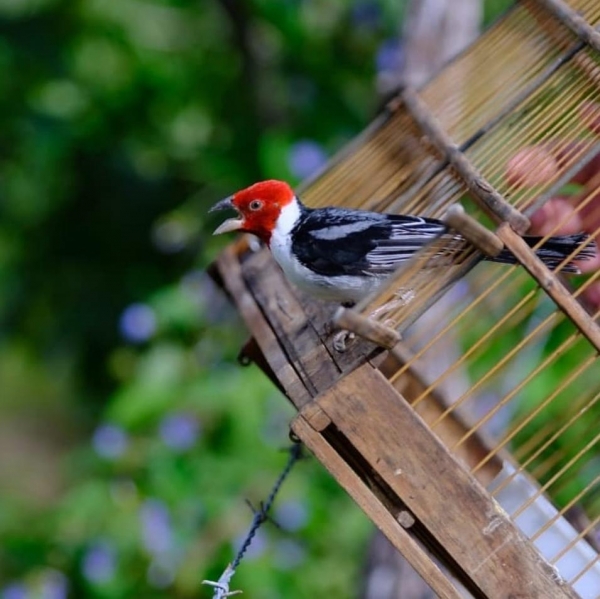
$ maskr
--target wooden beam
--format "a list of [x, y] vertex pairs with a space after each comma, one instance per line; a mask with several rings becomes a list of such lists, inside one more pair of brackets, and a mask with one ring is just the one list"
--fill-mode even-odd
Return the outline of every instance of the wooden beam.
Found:
[[337, 433], [351, 444], [378, 476], [400, 499], [415, 517], [458, 563], [484, 597], [491, 599], [505, 599], [509, 597], [525, 597], [533, 599], [576, 599], [577, 595], [557, 574], [483, 487], [461, 466], [408, 404], [379, 372], [368, 363], [344, 378], [318, 399], [318, 403], [331, 420]]
[[[434, 384], [434, 380], [428, 375], [425, 366], [404, 343], [400, 342], [386, 354], [386, 358], [376, 367], [389, 379], [403, 367], [406, 371], [392, 383], [394, 387], [411, 405], [416, 398], [421, 397], [424, 391], [429, 388], [428, 394], [413, 408], [428, 426], [437, 424], [434, 432], [447, 447], [453, 447], [452, 454], [470, 470], [486, 459], [484, 466], [478, 469], [475, 476], [479, 482], [485, 486], [492, 482], [502, 469], [504, 460], [498, 454], [488, 459], [493, 443], [487, 443], [481, 432], [471, 434], [464, 443], [457, 444], [472, 427], [466, 415], [456, 408], [449, 412], [447, 410], [451, 404], [444, 395], [442, 390]], [[440, 416], [445, 412], [446, 416], [440, 420]]]
[[340, 307], [334, 317], [334, 322], [343, 329], [354, 332], [363, 338], [371, 341], [385, 348], [390, 349], [396, 345], [400, 339], [399, 333], [395, 330], [376, 320], [367, 317], [360, 314], [351, 308]]
[[293, 398], [293, 404], [301, 406], [311, 401], [311, 396], [299, 377], [286, 358], [278, 340], [243, 279], [239, 256], [234, 246], [230, 245], [224, 249], [217, 259], [216, 266], [224, 287], [234, 302], [251, 333], [288, 396]]
[[292, 403], [299, 410], [312, 399], [335, 383], [342, 376], [382, 350], [371, 344], [356, 339], [346, 353], [337, 352], [333, 346], [333, 337], [330, 321], [336, 306], [314, 301], [300, 295], [291, 288], [284, 275], [266, 248], [256, 252], [240, 252], [236, 246], [228, 246], [216, 261], [214, 277], [222, 285], [234, 302], [268, 365], [267, 374], [274, 375]]
[[540, 4], [569, 29], [580, 39], [596, 51], [600, 53], [600, 33], [589, 24], [577, 11], [561, 0], [535, 0]]
[[461, 204], [452, 204], [448, 209], [442, 220], [450, 227], [457, 231], [466, 239], [486, 255], [494, 257], [500, 254], [504, 246], [501, 240], [491, 231], [486, 228], [477, 221], [467, 214]]
[[[441, 599], [463, 599], [463, 597], [422, 547], [407, 531], [400, 522], [357, 474], [310, 424], [303, 416], [299, 415], [292, 423], [292, 430], [325, 466], [338, 482], [400, 552]], [[399, 512], [398, 517], [403, 520], [407, 517]]]

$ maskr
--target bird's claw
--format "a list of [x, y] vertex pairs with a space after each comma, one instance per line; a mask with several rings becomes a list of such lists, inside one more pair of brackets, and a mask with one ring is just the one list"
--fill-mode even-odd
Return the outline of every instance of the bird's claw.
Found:
[[345, 330], [341, 330], [335, 335], [333, 339], [333, 346], [336, 351], [343, 353], [347, 350], [347, 343], [355, 338], [355, 334], [353, 332]]

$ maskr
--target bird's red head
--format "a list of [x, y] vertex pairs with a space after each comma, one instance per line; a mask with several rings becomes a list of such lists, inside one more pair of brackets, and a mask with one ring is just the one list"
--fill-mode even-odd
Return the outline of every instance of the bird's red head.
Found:
[[283, 208], [295, 200], [295, 194], [291, 187], [285, 182], [276, 180], [268, 180], [257, 183], [234, 194], [216, 204], [210, 211], [232, 208], [238, 212], [239, 218], [226, 219], [213, 233], [219, 234], [236, 230], [251, 233], [255, 235], [268, 244], [275, 226]]

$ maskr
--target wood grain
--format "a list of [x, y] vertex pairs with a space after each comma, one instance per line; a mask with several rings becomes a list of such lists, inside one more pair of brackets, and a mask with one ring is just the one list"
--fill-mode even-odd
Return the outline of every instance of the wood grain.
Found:
[[[428, 394], [413, 407], [426, 424], [430, 426], [437, 422], [434, 432], [447, 447], [453, 447], [452, 454], [470, 470], [486, 459], [484, 466], [478, 469], [475, 475], [478, 481], [486, 486], [502, 471], [503, 459], [498, 455], [488, 458], [493, 442], [488, 443], [480, 431], [475, 434], [471, 434], [465, 442], [457, 444], [473, 426], [468, 417], [457, 408], [447, 412], [450, 403], [444, 395], [443, 390], [434, 384], [433, 378], [428, 375], [425, 366], [404, 343], [398, 342], [378, 367], [387, 379], [396, 374], [403, 367], [404, 373], [393, 382], [394, 388], [411, 404], [429, 388]], [[439, 420], [440, 416], [446, 413], [443, 419]]]
[[438, 595], [442, 599], [462, 599], [462, 595], [439, 568], [423, 548], [408, 533], [382, 502], [319, 433], [312, 428], [309, 422], [300, 415], [292, 422], [292, 429], [304, 443], [326, 467], [334, 477], [394, 545], [406, 558], [413, 567]]
[[[299, 410], [313, 398], [336, 382], [342, 376], [382, 350], [372, 344], [361, 340], [355, 340], [346, 352], [340, 353], [333, 348], [331, 324], [331, 316], [337, 307], [310, 300], [292, 289], [267, 249], [254, 252], [244, 251], [235, 246], [228, 246], [217, 260], [215, 277], [222, 285], [234, 302], [270, 368], [266, 372], [275, 377], [292, 403]], [[255, 356], [257, 362], [262, 363], [260, 356]]]
[[531, 599], [574, 599], [578, 596], [558, 576], [490, 495], [460, 465], [380, 372], [366, 364], [347, 376], [319, 399], [319, 404], [329, 416], [337, 429], [356, 449], [368, 464], [397, 495], [414, 515], [459, 564], [484, 596], [490, 599], [524, 598]]
[[239, 257], [233, 246], [228, 246], [220, 255], [215, 263], [224, 287], [232, 298], [251, 333], [286, 393], [296, 406], [301, 406], [310, 401], [312, 397], [282, 351], [278, 340], [243, 279]]

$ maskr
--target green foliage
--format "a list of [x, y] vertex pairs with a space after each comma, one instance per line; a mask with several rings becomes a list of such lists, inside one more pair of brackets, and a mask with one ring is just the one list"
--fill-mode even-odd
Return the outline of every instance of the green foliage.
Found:
[[[207, 207], [236, 188], [260, 178], [275, 176], [297, 181], [364, 126], [377, 109], [374, 91], [375, 55], [383, 40], [396, 35], [399, 16], [395, 3], [308, 2], [144, 0], [16, 0], [0, 3], [0, 373], [2, 380], [0, 483], [0, 596], [11, 597], [76, 597], [187, 596], [210, 595], [200, 580], [217, 576], [234, 554], [233, 541], [244, 533], [253, 516], [243, 500], [263, 501], [283, 464], [291, 409], [256, 368], [241, 369], [234, 360], [246, 336], [235, 315], [202, 271], [225, 242], [209, 236], [217, 221], [206, 217]], [[315, 462], [299, 464], [277, 501], [284, 530], [267, 525], [234, 582], [253, 597], [307, 597], [316, 593], [352, 597], [357, 586], [362, 546], [370, 527], [364, 517]], [[285, 530], [285, 509], [297, 514], [294, 530]]]
[[[203, 271], [227, 240], [209, 236], [217, 221], [206, 214], [209, 206], [238, 187], [268, 176], [299, 181], [363, 128], [376, 112], [375, 73], [397, 59], [396, 38], [405, 3], [392, 0], [195, 0], [0, 0], [0, 411], [0, 595], [4, 599], [82, 597], [106, 598], [211, 596], [201, 579], [219, 577], [253, 518], [245, 499], [256, 505], [265, 498], [285, 462], [291, 409], [257, 368], [240, 368], [235, 357], [246, 337], [240, 322]], [[298, 463], [276, 501], [274, 515], [283, 528], [265, 524], [232, 584], [251, 597], [298, 599], [316, 596], [354, 597], [360, 585], [361, 562], [371, 527], [367, 520], [315, 460]], [[506, 345], [474, 360], [475, 375], [518, 341], [509, 334]], [[486, 21], [497, 17], [509, 3], [505, 0], [485, 2]], [[550, 378], [536, 382], [541, 390], [557, 384]], [[559, 342], [549, 338], [547, 352]]]

